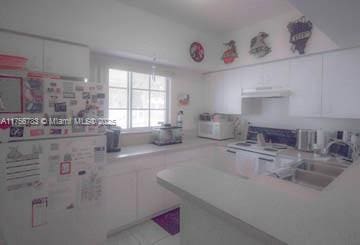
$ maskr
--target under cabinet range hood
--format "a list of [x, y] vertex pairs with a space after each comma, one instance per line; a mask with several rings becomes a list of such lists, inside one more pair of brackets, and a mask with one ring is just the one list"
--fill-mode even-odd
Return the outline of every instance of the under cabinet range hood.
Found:
[[274, 87], [269, 86], [265, 87], [260, 87], [248, 89], [242, 89], [242, 98], [275, 98], [286, 97], [290, 96], [291, 92], [289, 88], [281, 87]]

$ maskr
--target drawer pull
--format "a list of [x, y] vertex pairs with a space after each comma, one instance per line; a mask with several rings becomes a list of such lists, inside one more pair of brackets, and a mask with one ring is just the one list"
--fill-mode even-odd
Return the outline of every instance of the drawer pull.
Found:
[[274, 160], [273, 159], [259, 158], [257, 159], [269, 162], [274, 162]]

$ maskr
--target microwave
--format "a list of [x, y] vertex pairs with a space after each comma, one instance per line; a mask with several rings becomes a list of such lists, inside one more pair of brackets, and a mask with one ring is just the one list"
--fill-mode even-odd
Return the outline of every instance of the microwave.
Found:
[[198, 136], [200, 137], [219, 140], [222, 140], [234, 138], [234, 123], [232, 122], [225, 121], [221, 122], [205, 121], [199, 121], [198, 126]]

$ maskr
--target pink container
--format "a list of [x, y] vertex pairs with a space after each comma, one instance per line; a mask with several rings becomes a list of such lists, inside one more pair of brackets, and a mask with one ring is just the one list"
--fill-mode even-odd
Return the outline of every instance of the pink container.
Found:
[[17, 69], [15, 70], [24, 69], [26, 64], [26, 63], [28, 59], [24, 57], [0, 54], [0, 69], [6, 69], [10, 70]]

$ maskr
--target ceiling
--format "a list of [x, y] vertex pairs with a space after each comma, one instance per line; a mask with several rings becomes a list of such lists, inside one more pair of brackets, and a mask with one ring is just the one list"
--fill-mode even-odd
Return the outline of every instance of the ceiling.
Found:
[[235, 30], [251, 24], [257, 22], [294, 10], [294, 7], [286, 0], [116, 0], [129, 5], [169, 19], [182, 24], [193, 27], [197, 29], [205, 31], [224, 32]]

